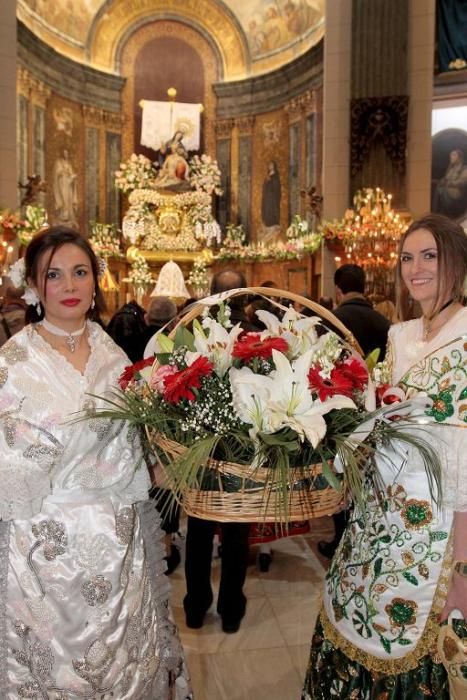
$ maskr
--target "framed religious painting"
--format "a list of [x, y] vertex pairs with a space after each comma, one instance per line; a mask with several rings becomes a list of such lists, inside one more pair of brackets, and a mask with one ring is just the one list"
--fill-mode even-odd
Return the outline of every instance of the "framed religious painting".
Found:
[[440, 131], [433, 136], [432, 143], [432, 177], [431, 208], [433, 212], [443, 214], [467, 226], [467, 131], [459, 128], [448, 128]]

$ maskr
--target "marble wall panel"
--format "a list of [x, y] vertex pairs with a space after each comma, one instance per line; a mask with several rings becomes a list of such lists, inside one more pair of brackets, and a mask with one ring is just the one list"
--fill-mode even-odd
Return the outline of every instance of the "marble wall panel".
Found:
[[295, 215], [300, 213], [300, 150], [300, 124], [294, 123], [289, 126], [289, 164], [288, 173], [289, 195], [289, 222]]
[[118, 169], [121, 158], [121, 138], [120, 134], [112, 132], [106, 132], [106, 190], [107, 194], [106, 201], [106, 212], [105, 221], [108, 223], [114, 223], [119, 225], [120, 221], [120, 195], [114, 184], [114, 177], [113, 173]]
[[217, 220], [223, 230], [226, 226], [230, 222], [231, 188], [231, 179], [230, 175], [231, 169], [231, 138], [225, 138], [217, 140], [216, 149], [216, 157], [222, 174], [221, 177], [223, 195], [217, 197]]
[[99, 192], [100, 171], [99, 162], [99, 129], [92, 127], [86, 127], [86, 195], [85, 200], [86, 222], [95, 221], [100, 221]]
[[238, 181], [238, 223], [244, 226], [245, 231], [249, 234], [250, 230], [251, 214], [251, 158], [252, 140], [250, 135], [246, 135], [239, 138], [239, 158]]

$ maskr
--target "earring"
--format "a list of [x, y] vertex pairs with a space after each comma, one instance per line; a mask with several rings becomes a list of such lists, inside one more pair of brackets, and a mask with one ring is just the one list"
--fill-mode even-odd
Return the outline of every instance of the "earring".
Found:
[[91, 310], [95, 308], [95, 299], [96, 293], [94, 290], [92, 298], [91, 307], [90, 305]]

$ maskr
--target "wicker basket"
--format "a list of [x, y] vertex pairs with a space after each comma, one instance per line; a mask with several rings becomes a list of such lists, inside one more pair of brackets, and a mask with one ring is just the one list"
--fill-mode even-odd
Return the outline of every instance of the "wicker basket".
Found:
[[[187, 514], [203, 519], [225, 522], [296, 522], [334, 513], [342, 507], [343, 494], [329, 486], [324, 478], [321, 463], [291, 468], [286, 500], [280, 484], [274, 480], [272, 470], [267, 468], [210, 459], [206, 467], [212, 476], [209, 491], [199, 482], [184, 490], [182, 505]], [[357, 351], [361, 351], [353, 336], [331, 312], [318, 304], [296, 294], [271, 288], [252, 287], [225, 293], [223, 299], [245, 294], [252, 294], [289, 299], [310, 309], [341, 331], [348, 343]], [[185, 452], [186, 448], [163, 435], [148, 431], [148, 439], [154, 446], [154, 453], [163, 453], [166, 459], [175, 460]], [[201, 313], [205, 306], [201, 300], [188, 310], [178, 325], [187, 325]], [[172, 486], [170, 474], [164, 467], [164, 459], [159, 459], [168, 486]], [[156, 360], [153, 371], [159, 366]], [[175, 334], [177, 326], [170, 335]]]

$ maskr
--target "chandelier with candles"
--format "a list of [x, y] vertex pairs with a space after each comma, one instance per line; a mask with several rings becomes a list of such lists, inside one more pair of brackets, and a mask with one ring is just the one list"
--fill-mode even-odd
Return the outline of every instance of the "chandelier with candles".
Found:
[[326, 241], [340, 241], [339, 250], [340, 254], [335, 257], [336, 263], [341, 264], [345, 262], [357, 264], [365, 268], [368, 291], [389, 298], [393, 296], [394, 274], [399, 238], [411, 222], [403, 218], [392, 209], [392, 194], [386, 194], [381, 187], [359, 189], [353, 197], [353, 208], [346, 210], [343, 219], [321, 223], [321, 233]]

